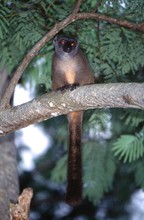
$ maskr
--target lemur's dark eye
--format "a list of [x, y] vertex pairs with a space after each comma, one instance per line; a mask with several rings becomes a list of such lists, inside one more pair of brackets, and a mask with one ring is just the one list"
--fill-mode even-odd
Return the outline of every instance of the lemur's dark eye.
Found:
[[74, 41], [72, 41], [71, 44], [72, 47], [76, 46], [76, 42]]
[[65, 40], [63, 38], [60, 42], [60, 44], [64, 45], [65, 44]]

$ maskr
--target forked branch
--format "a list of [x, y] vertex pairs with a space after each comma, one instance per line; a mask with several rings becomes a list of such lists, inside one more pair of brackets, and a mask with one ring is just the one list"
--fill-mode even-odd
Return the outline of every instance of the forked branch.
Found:
[[144, 23], [139, 24], [130, 22], [126, 21], [128, 20], [123, 20], [110, 17], [107, 16], [102, 14], [96, 13], [78, 13], [80, 7], [82, 3], [82, 0], [78, 0], [76, 5], [72, 13], [66, 18], [62, 21], [58, 23], [47, 33], [39, 40], [27, 54], [19, 65], [16, 70], [13, 74], [13, 76], [1, 100], [0, 104], [0, 108], [3, 109], [7, 107], [9, 105], [10, 99], [14, 91], [15, 87], [22, 75], [27, 66], [43, 47], [45, 46], [47, 42], [61, 30], [63, 29], [70, 24], [76, 21], [76, 20], [89, 19], [94, 19], [98, 21], [107, 21], [108, 23], [115, 24], [137, 31], [139, 31], [144, 32]]

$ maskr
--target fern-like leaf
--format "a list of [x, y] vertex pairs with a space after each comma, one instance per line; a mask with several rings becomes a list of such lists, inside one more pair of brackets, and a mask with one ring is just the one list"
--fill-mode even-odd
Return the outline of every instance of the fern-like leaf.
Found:
[[61, 183], [65, 181], [66, 181], [67, 174], [66, 176], [67, 171], [66, 166], [67, 168], [67, 155], [63, 156], [57, 163], [56, 166], [53, 170], [52, 172], [51, 179], [56, 182]]
[[84, 193], [85, 197], [88, 197], [92, 202], [96, 203], [101, 199], [104, 193], [111, 189], [115, 170], [115, 165], [113, 157], [109, 148], [103, 145], [104, 146], [96, 146], [93, 142], [89, 143], [88, 148], [85, 144], [84, 149], [84, 160], [83, 164], [84, 168]]
[[144, 111], [140, 110], [133, 109], [135, 110], [130, 109], [130, 110], [128, 109], [126, 110], [125, 111], [125, 115], [124, 113], [123, 119], [125, 119], [125, 124], [132, 127], [135, 126], [135, 127], [139, 125], [140, 123], [144, 122]]
[[9, 26], [9, 22], [7, 18], [7, 16], [9, 13], [10, 12], [8, 8], [1, 4], [0, 5], [0, 38], [3, 39], [5, 35], [5, 34], [9, 32], [9, 28], [8, 30]]
[[132, 162], [138, 159], [144, 155], [144, 136], [143, 132], [134, 136], [135, 135], [122, 135], [114, 144], [113, 150], [116, 157], [117, 155], [119, 159], [123, 159], [124, 162]]

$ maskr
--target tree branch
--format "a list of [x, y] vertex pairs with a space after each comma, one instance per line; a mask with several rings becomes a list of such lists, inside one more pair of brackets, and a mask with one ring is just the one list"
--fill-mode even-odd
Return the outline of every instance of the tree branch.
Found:
[[14, 91], [15, 87], [18, 82], [24, 71], [28, 65], [32, 60], [38, 53], [41, 49], [41, 48], [45, 46], [46, 44], [51, 38], [52, 37], [69, 24], [75, 20], [74, 18], [79, 9], [80, 6], [82, 2], [82, 0], [78, 0], [78, 1], [73, 11], [70, 16], [69, 16], [61, 22], [59, 24], [55, 24], [55, 26], [38, 41], [27, 54], [22, 61], [16, 70], [13, 74], [13, 76], [1, 100], [0, 105], [0, 109], [5, 108], [9, 105], [10, 99]]
[[103, 0], [98, 0], [96, 4], [95, 9], [93, 12], [96, 13], [97, 12], [100, 5], [102, 4]]
[[80, 7], [83, 1], [84, 0], [78, 0], [76, 5], [72, 13], [74, 14], [78, 13]]
[[82, 86], [73, 91], [69, 91], [69, 90], [62, 94], [60, 91], [52, 92], [48, 94], [44, 94], [44, 95], [24, 104], [8, 109], [0, 111], [0, 137], [15, 130], [20, 129], [34, 123], [36, 123], [59, 115], [66, 114], [72, 111], [84, 110], [98, 108], [133, 108], [144, 109], [144, 83], [114, 83], [112, 84], [98, 84], [86, 86]]
[[143, 32], [144, 32], [144, 23], [139, 24], [130, 22], [126, 20], [122, 20], [120, 19], [114, 18], [98, 13], [78, 13], [76, 17], [76, 20], [81, 19], [96, 19], [98, 21], [107, 21], [109, 23], [118, 25], [124, 27], [128, 28], [132, 30]]
[[6, 90], [0, 104], [0, 108], [6, 108], [9, 104], [10, 99], [14, 91], [16, 85], [22, 74], [28, 65], [31, 61], [38, 53], [41, 49], [41, 48], [45, 46], [48, 41], [61, 30], [63, 29], [70, 24], [77, 20], [84, 19], [94, 19], [98, 21], [106, 21], [112, 24], [116, 24], [133, 30], [144, 32], [144, 23], [138, 24], [129, 22], [126, 20], [122, 20], [114, 18], [109, 17], [105, 15], [97, 13], [77, 13], [81, 4], [82, 4], [82, 0], [78, 0], [78, 1], [72, 13], [66, 18], [62, 21], [55, 25], [52, 29], [41, 38], [27, 54], [22, 61], [14, 73], [9, 85]]

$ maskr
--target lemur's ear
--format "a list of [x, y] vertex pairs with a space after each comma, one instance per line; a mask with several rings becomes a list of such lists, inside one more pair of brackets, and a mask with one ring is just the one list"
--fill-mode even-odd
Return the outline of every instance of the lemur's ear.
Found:
[[63, 36], [59, 35], [56, 35], [53, 40], [53, 43], [55, 46], [56, 42], [58, 42], [58, 40]]

